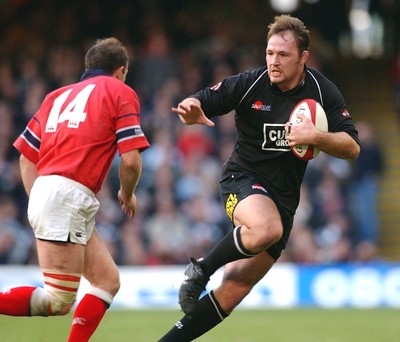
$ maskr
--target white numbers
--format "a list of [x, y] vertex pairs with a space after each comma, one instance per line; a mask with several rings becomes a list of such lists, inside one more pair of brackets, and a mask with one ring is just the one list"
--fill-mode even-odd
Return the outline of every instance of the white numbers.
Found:
[[86, 117], [86, 113], [84, 111], [89, 97], [95, 86], [94, 84], [90, 84], [77, 94], [75, 98], [66, 106], [62, 113], [60, 114], [61, 108], [67, 99], [72, 90], [72, 89], [67, 90], [55, 99], [54, 103], [49, 115], [46, 126], [46, 132], [55, 132], [58, 124], [68, 120], [68, 128], [78, 128], [80, 123], [85, 121]]
[[55, 132], [57, 127], [59, 115], [60, 113], [61, 107], [72, 90], [71, 88], [70, 90], [69, 90], [65, 92], [55, 99], [54, 103], [48, 118], [46, 126], [46, 132]]

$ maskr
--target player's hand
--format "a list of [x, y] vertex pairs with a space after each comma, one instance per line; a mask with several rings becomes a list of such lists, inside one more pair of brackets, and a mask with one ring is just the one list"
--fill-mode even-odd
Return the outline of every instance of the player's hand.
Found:
[[285, 125], [285, 129], [287, 133], [286, 138], [290, 146], [301, 145], [315, 145], [316, 137], [318, 133], [323, 133], [319, 131], [308, 117], [302, 114], [298, 114], [297, 116], [301, 122], [297, 124], [290, 124], [289, 122]]
[[204, 113], [201, 107], [200, 101], [196, 99], [192, 98], [188, 98], [179, 103], [178, 107], [173, 107], [172, 110], [173, 112], [177, 113], [182, 123], [187, 125], [198, 124], [203, 124], [211, 127], [215, 126], [214, 122], [207, 118]]
[[136, 208], [137, 202], [136, 195], [134, 194], [133, 193], [131, 197], [126, 197], [122, 191], [121, 188], [118, 193], [118, 197], [121, 207], [122, 211], [131, 219], [133, 218], [136, 212]]

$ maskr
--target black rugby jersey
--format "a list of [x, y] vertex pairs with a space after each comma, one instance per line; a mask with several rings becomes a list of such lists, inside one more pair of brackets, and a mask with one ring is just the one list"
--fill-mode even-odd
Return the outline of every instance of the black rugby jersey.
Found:
[[268, 188], [279, 203], [294, 213], [298, 205], [300, 193], [300, 187], [308, 163], [299, 159], [292, 153], [286, 139], [286, 133], [284, 127], [292, 111], [299, 101], [309, 98], [313, 99], [321, 104], [327, 114], [329, 131], [334, 132], [345, 131], [359, 143], [356, 129], [348, 112], [343, 96], [335, 85], [318, 71], [310, 68], [305, 68], [306, 77], [303, 83], [295, 88], [285, 92], [280, 91], [278, 87], [270, 83], [266, 66], [228, 77], [216, 85], [200, 91], [193, 96], [201, 101], [201, 106], [208, 118], [223, 115], [235, 109], [235, 121], [237, 129], [237, 141], [229, 162], [240, 168], [245, 169], [255, 174], [263, 180], [264, 186]]

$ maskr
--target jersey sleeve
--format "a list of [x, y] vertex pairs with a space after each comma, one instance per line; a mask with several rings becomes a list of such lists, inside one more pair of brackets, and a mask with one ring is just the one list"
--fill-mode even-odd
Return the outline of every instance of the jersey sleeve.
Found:
[[326, 84], [325, 87], [329, 90], [324, 92], [324, 109], [326, 112], [328, 120], [328, 126], [330, 132], [345, 132], [349, 134], [358, 144], [360, 144], [357, 131], [353, 121], [346, 104], [343, 96], [337, 87], [329, 80], [325, 80]]
[[39, 153], [41, 142], [41, 137], [40, 122], [35, 116], [31, 119], [23, 132], [18, 136], [13, 145], [18, 151], [28, 159], [36, 165], [39, 160]]
[[208, 87], [200, 91], [193, 96], [194, 97], [200, 100], [202, 108], [206, 116], [209, 118], [226, 114], [234, 109], [238, 106], [248, 90], [249, 90], [259, 74], [264, 70], [262, 69], [255, 70], [227, 77], [223, 80], [212, 87]]
[[119, 154], [123, 154], [132, 150], [137, 149], [141, 152], [149, 147], [149, 143], [140, 125], [140, 104], [136, 93], [130, 87], [124, 87], [124, 93], [119, 98], [119, 110], [116, 117], [116, 136]]

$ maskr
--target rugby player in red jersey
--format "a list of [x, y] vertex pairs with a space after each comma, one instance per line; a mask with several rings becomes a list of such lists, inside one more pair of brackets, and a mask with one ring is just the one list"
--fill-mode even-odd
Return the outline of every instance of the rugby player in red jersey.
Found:
[[39, 109], [13, 145], [20, 151], [20, 170], [25, 189], [29, 197], [28, 218], [36, 238], [38, 260], [44, 279], [44, 287], [20, 286], [0, 293], [0, 314], [16, 316], [51, 316], [67, 314], [74, 304], [82, 275], [90, 282], [90, 288], [76, 308], [68, 341], [88, 341], [93, 334], [120, 287], [119, 272], [117, 267], [95, 227], [95, 216], [100, 206], [96, 194], [100, 189], [118, 150], [120, 157], [119, 171], [120, 185], [118, 197], [123, 212], [131, 218], [135, 215], [136, 207], [135, 189], [141, 175], [142, 166], [140, 153], [150, 146], [140, 126], [140, 105], [135, 91], [125, 84], [129, 61], [126, 48], [114, 36], [97, 41], [87, 52], [85, 58], [85, 70], [79, 82], [56, 90], [47, 95]]

